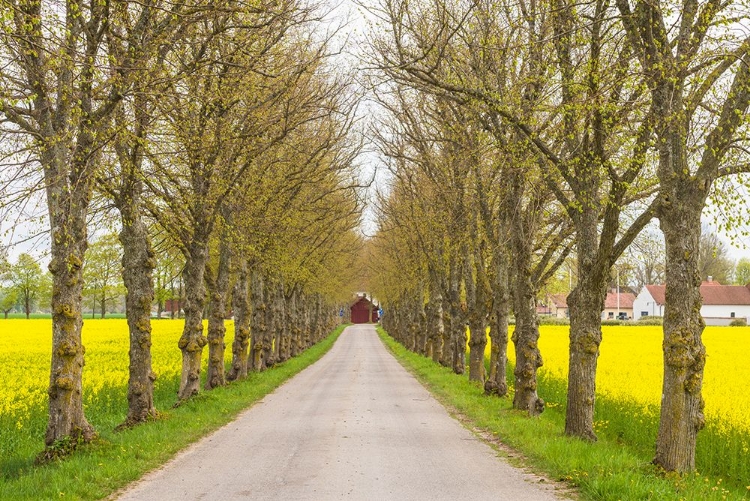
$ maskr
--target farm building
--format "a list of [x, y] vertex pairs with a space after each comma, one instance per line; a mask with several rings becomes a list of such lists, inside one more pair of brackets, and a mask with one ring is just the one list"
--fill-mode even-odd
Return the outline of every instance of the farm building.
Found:
[[567, 302], [567, 294], [561, 293], [556, 294], [550, 294], [547, 298], [547, 303], [549, 310], [549, 314], [558, 318], [565, 318], [569, 317], [568, 307]]
[[633, 304], [636, 296], [632, 293], [626, 292], [620, 292], [618, 301], [618, 292], [608, 292], [605, 301], [605, 305], [602, 314], [602, 319], [615, 319], [623, 317], [627, 319], [633, 318]]
[[379, 307], [377, 304], [373, 304], [366, 296], [359, 296], [355, 302], [350, 307], [350, 317], [352, 323], [357, 324], [372, 322], [374, 323], [378, 321], [378, 315]]
[[[700, 289], [703, 302], [701, 313], [706, 325], [728, 325], [733, 319], [740, 318], [750, 321], [750, 284], [743, 286], [723, 285], [713, 280], [709, 276], [709, 280], [702, 283]], [[633, 318], [637, 319], [643, 316], [663, 316], [665, 301], [665, 285], [645, 285], [633, 303]]]

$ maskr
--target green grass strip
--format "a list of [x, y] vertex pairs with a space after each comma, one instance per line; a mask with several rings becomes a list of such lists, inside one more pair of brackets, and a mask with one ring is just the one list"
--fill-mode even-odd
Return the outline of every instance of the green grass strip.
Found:
[[176, 408], [160, 411], [163, 415], [160, 419], [120, 432], [104, 429], [100, 430], [100, 438], [93, 443], [83, 446], [70, 457], [42, 466], [34, 466], [30, 463], [16, 471], [14, 477], [0, 479], [0, 500], [102, 499], [166, 462], [182, 449], [234, 419], [238, 414], [274, 390], [290, 378], [318, 360], [331, 348], [345, 326], [339, 326], [327, 338], [308, 349], [300, 355], [261, 373], [253, 373], [246, 379], [209, 391], [205, 391]]
[[479, 384], [468, 381], [468, 377], [454, 374], [451, 369], [441, 366], [430, 359], [409, 351], [378, 327], [378, 332], [383, 342], [406, 369], [413, 373], [432, 394], [447, 407], [461, 416], [465, 424], [490, 434], [515, 451], [514, 458], [520, 455], [522, 459], [513, 459], [537, 472], [575, 488], [582, 499], [603, 500], [705, 500], [749, 499], [748, 488], [724, 485], [720, 479], [706, 477], [696, 474], [687, 475], [665, 474], [650, 463], [649, 453], [632, 448], [615, 437], [601, 436], [595, 444], [563, 435], [565, 415], [561, 405], [549, 408], [538, 418], [529, 418], [524, 412], [513, 410], [511, 399], [485, 396]]

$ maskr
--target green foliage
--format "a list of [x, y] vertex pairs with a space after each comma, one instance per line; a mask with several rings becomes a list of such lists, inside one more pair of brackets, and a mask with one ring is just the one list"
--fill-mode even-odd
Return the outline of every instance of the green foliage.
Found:
[[657, 316], [643, 316], [638, 319], [637, 324], [640, 325], [663, 325], [663, 317]]
[[743, 327], [747, 326], [747, 320], [743, 318], [735, 318], [730, 322], [729, 326], [736, 327]]
[[87, 250], [84, 265], [84, 279], [85, 283], [84, 296], [88, 303], [88, 307], [90, 311], [98, 310], [103, 318], [107, 312], [101, 310], [113, 305], [117, 299], [121, 298], [126, 292], [122, 281], [122, 249], [116, 233], [109, 233], [92, 242]]
[[[19, 308], [23, 310], [28, 317], [35, 308], [41, 303], [41, 299], [46, 295], [45, 292], [48, 288], [46, 275], [42, 273], [41, 267], [35, 258], [28, 254], [24, 253], [19, 255], [15, 264], [11, 265], [6, 274], [6, 293], [11, 296], [15, 295], [16, 300]], [[12, 299], [8, 296], [7, 300], [8, 302]], [[4, 302], [4, 307], [8, 304]]]
[[563, 318], [552, 316], [543, 315], [538, 317], [538, 325], [570, 325], [570, 322], [569, 318]]
[[736, 264], [734, 272], [734, 283], [738, 285], [745, 285], [750, 284], [750, 259], [743, 257], [738, 260]]

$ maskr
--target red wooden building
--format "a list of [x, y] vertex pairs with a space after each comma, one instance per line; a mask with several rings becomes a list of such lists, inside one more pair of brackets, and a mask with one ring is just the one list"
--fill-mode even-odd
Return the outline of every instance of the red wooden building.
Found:
[[[379, 317], [378, 316], [379, 306], [373, 303], [364, 296], [357, 299], [350, 307], [350, 317], [352, 323], [357, 324], [368, 323], [368, 317], [370, 322], [376, 323]], [[371, 317], [369, 316], [371, 311]]]

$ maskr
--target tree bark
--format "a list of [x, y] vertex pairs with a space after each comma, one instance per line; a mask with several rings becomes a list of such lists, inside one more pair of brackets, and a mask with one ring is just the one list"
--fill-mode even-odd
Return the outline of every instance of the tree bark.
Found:
[[224, 357], [225, 351], [225, 337], [226, 329], [225, 324], [227, 296], [230, 284], [230, 270], [232, 255], [229, 239], [229, 229], [223, 228], [219, 252], [219, 261], [215, 279], [212, 274], [209, 266], [206, 270], [206, 281], [209, 285], [210, 309], [208, 324], [208, 337], [209, 355], [205, 388], [209, 390], [226, 384]]
[[[655, 463], [670, 471], [688, 472], [695, 469], [695, 447], [698, 433], [705, 425], [703, 410], [704, 404], [701, 392], [706, 353], [701, 337], [705, 325], [700, 312], [702, 301], [697, 261], [701, 227], [700, 215], [703, 204], [700, 193], [685, 193], [685, 187], [671, 186], [672, 190], [684, 191], [673, 200], [682, 200], [660, 214], [660, 224], [665, 236], [666, 250], [666, 303], [663, 329], [664, 333], [664, 373], [660, 422], [657, 437]], [[689, 203], [689, 199], [700, 200], [700, 203]]]
[[492, 312], [490, 318], [490, 330], [489, 334], [491, 343], [490, 364], [489, 375], [485, 384], [485, 393], [489, 395], [505, 396], [508, 390], [507, 381], [507, 360], [508, 326], [510, 303], [510, 298], [508, 285], [509, 273], [508, 255], [502, 248], [496, 252], [494, 263], [495, 278], [494, 279]]
[[[45, 438], [47, 447], [67, 437], [89, 441], [97, 435], [85, 417], [82, 399], [82, 377], [85, 350], [81, 340], [82, 318], [82, 289], [83, 285], [82, 266], [87, 243], [86, 217], [91, 190], [68, 191], [56, 183], [48, 183], [48, 203], [51, 228], [51, 261], [48, 267], [53, 279], [53, 285], [51, 306], [53, 336], [49, 394], [49, 418]], [[60, 152], [58, 157], [42, 163], [46, 166], [58, 164], [64, 155]], [[65, 148], [61, 145], [56, 147], [49, 147], [43, 156], [55, 156], [55, 150]]]
[[234, 339], [232, 345], [232, 363], [230, 372], [227, 375], [227, 379], [231, 381], [246, 378], [248, 373], [248, 350], [250, 342], [250, 314], [249, 281], [248, 264], [244, 258], [241, 262], [238, 277], [234, 286], [233, 295], [234, 326], [235, 330]]
[[126, 297], [126, 313], [129, 330], [130, 345], [129, 352], [128, 411], [124, 426], [131, 426], [157, 416], [153, 398], [153, 385], [156, 377], [152, 370], [150, 310], [154, 295], [152, 274], [155, 267], [155, 257], [149, 241], [148, 230], [141, 217], [139, 200], [141, 191], [140, 184], [136, 181], [128, 193], [118, 201], [122, 222], [122, 228], [119, 237], [123, 247], [123, 281], [127, 290]]
[[185, 324], [178, 345], [182, 353], [182, 364], [181, 377], [178, 395], [179, 400], [185, 400], [199, 393], [202, 349], [207, 343], [207, 339], [203, 334], [203, 313], [206, 300], [205, 296], [204, 277], [208, 254], [207, 235], [201, 235], [206, 238], [194, 238], [188, 249], [185, 267], [183, 272], [185, 295], [184, 311], [185, 315]]
[[266, 314], [266, 308], [264, 290], [264, 280], [259, 270], [255, 269], [251, 273], [251, 285], [252, 321], [251, 330], [252, 334], [251, 351], [251, 369], [256, 372], [264, 370], [266, 366], [265, 360], [266, 352], [265, 344], [267, 335]]
[[[536, 291], [532, 278], [532, 257], [534, 236], [538, 214], [537, 201], [533, 195], [514, 219], [514, 227], [511, 233], [511, 243], [513, 250], [513, 277], [514, 289], [513, 298], [516, 324], [512, 338], [514, 343], [516, 356], [515, 377], [515, 392], [513, 402], [514, 408], [527, 411], [532, 417], [544, 411], [544, 401], [537, 395], [537, 370], [544, 364], [538, 346], [539, 331], [536, 310]], [[517, 200], [524, 200], [524, 180], [521, 172], [515, 172], [512, 179], [513, 187]]]

